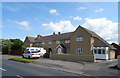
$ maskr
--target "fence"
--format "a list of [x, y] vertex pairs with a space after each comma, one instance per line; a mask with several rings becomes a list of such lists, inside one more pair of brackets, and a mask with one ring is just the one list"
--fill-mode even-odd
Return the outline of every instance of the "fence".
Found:
[[23, 51], [11, 51], [10, 54], [13, 55], [21, 55], [25, 52]]

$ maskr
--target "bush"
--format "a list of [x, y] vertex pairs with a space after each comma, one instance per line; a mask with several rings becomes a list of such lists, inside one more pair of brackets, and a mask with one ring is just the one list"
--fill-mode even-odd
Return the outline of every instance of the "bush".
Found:
[[22, 51], [27, 47], [23, 46], [23, 42], [19, 39], [0, 39], [0, 41], [2, 45], [0, 45], [2, 50], [2, 53], [5, 54], [10, 54], [11, 50], [13, 52]]
[[10, 51], [15, 51], [13, 50], [17, 51], [21, 51], [22, 49], [22, 45], [17, 43], [13, 43], [15, 44], [12, 44], [10, 49], [12, 50]]
[[22, 51], [24, 51], [27, 47], [22, 45]]
[[9, 46], [6, 46], [2, 47], [2, 54], [8, 54], [9, 52]]

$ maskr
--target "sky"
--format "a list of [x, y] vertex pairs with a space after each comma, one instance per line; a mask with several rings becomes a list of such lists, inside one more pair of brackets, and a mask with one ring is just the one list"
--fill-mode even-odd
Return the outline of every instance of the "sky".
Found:
[[104, 39], [110, 43], [115, 42], [117, 43], [118, 41], [118, 2], [2, 2], [2, 25], [1, 30], [2, 28], [2, 38], [7, 39], [13, 39], [15, 38], [23, 40], [27, 37], [25, 36], [31, 36], [35, 37], [39, 34], [44, 36], [53, 34], [53, 32], [59, 32], [64, 33], [73, 31], [80, 25], [96, 33]]

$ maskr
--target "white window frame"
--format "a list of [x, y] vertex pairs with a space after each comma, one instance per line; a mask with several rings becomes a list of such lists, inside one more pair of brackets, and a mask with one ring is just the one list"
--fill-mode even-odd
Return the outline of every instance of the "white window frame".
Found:
[[56, 44], [60, 44], [60, 40], [58, 40], [57, 39]]
[[70, 41], [71, 40], [67, 39], [66, 38], [65, 43], [70, 43]]
[[49, 41], [48, 44], [52, 44], [52, 41]]
[[76, 53], [79, 54], [83, 53], [83, 48], [76, 48]]
[[40, 43], [43, 44], [45, 44], [45, 42]]
[[[106, 53], [106, 48], [102, 48], [101, 46], [100, 48], [98, 47], [98, 48], [94, 48], [93, 51], [94, 54], [108, 54]], [[99, 50], [101, 50], [101, 52], [99, 53]], [[95, 53], [95, 50], [96, 50], [96, 53]], [[103, 50], [104, 50], [104, 51]], [[104, 53], [103, 53], [104, 52]]]
[[79, 36], [80, 37], [76, 37], [76, 41], [83, 41], [83, 37]]

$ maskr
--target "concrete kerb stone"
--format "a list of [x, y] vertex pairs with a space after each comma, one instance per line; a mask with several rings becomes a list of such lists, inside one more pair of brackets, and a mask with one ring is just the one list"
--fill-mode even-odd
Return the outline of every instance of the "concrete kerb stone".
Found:
[[63, 61], [70, 62], [81, 63], [82, 65], [86, 65], [84, 62], [80, 61], [75, 61], [65, 60], [61, 60], [50, 58], [50, 60], [54, 60]]

